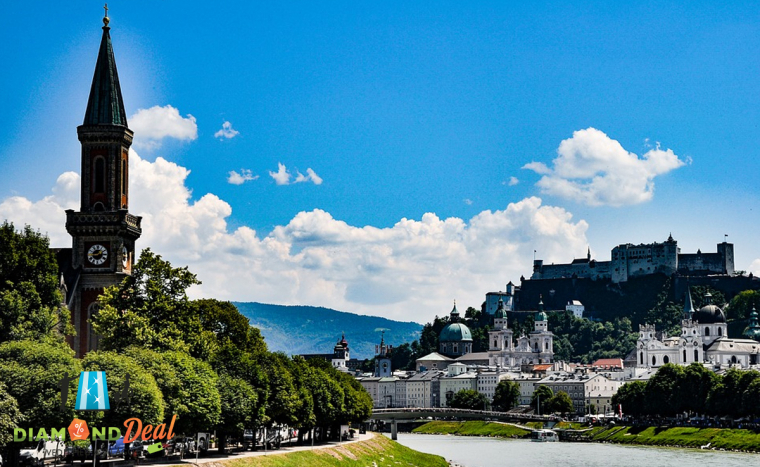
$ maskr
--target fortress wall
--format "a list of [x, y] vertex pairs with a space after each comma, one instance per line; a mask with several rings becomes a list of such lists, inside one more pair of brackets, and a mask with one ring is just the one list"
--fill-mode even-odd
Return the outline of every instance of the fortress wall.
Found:
[[700, 253], [696, 254], [678, 254], [678, 271], [705, 272], [709, 272], [719, 274], [726, 274], [726, 265], [723, 256], [719, 253]]

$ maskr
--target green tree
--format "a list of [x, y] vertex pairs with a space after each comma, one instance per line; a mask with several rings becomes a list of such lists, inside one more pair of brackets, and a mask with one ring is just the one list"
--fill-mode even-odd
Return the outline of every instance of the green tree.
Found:
[[[0, 381], [4, 382], [8, 393], [17, 401], [19, 410], [23, 415], [25, 425], [39, 427], [54, 427], [66, 426], [74, 416], [74, 406], [77, 390], [76, 378], [81, 371], [80, 362], [74, 358], [74, 352], [64, 343], [51, 343], [28, 340], [7, 342], [0, 345]], [[68, 385], [68, 394], [64, 411], [60, 410], [61, 380], [66, 373], [71, 379]]]
[[190, 353], [206, 359], [210, 351], [208, 342], [204, 340], [200, 318], [196, 312], [196, 307], [192, 306], [186, 294], [188, 287], [201, 282], [186, 268], [173, 268], [170, 263], [146, 248], [130, 274], [120, 285], [107, 288], [100, 298], [101, 308], [97, 316], [93, 320], [93, 327], [97, 333], [101, 335], [101, 348], [108, 350], [122, 351], [132, 345], [157, 350], [176, 350]]
[[647, 383], [643, 381], [633, 381], [622, 385], [610, 400], [613, 407], [622, 406], [622, 410], [624, 414], [628, 414], [634, 416], [640, 416], [646, 414], [648, 409], [645, 392]]
[[[245, 429], [255, 427], [258, 415], [257, 393], [251, 385], [242, 379], [233, 378], [223, 373], [219, 377], [217, 381], [221, 407], [220, 420], [217, 426], [218, 440], [225, 442], [228, 435], [241, 435]], [[224, 446], [220, 446], [220, 450], [224, 451]]]
[[551, 400], [554, 395], [553, 390], [547, 386], [541, 385], [535, 389], [531, 399], [531, 407], [535, 410], [537, 414], [545, 414], [551, 412]]
[[678, 390], [681, 385], [684, 378], [684, 371], [683, 367], [669, 363], [662, 366], [658, 370], [650, 379], [647, 384], [645, 393], [649, 409], [649, 413], [664, 416], [672, 416], [684, 410], [684, 402], [680, 396]]
[[684, 372], [675, 396], [681, 400], [683, 410], [694, 413], [705, 413], [705, 405], [709, 394], [718, 379], [717, 375], [700, 363], [696, 362], [684, 368]]
[[20, 410], [19, 412], [18, 404], [15, 398], [8, 393], [5, 385], [0, 381], [0, 450], [6, 447], [13, 439], [12, 433], [14, 428], [19, 427], [22, 417]]
[[475, 390], [461, 390], [455, 394], [449, 404], [450, 407], [459, 409], [480, 410], [487, 410], [488, 398], [484, 395]]
[[733, 297], [726, 309], [727, 318], [734, 320], [747, 319], [753, 306], [760, 314], [760, 291], [754, 290], [745, 290]]
[[298, 393], [294, 385], [292, 376], [290, 373], [288, 363], [289, 359], [284, 353], [270, 353], [261, 356], [262, 367], [267, 375], [269, 397], [266, 409], [266, 414], [270, 423], [292, 426], [297, 423], [298, 400]]
[[12, 223], [4, 222], [0, 227], [0, 343], [13, 340], [40, 339], [49, 336], [56, 330], [58, 335], [74, 333], [70, 323], [70, 314], [66, 306], [61, 306], [62, 297], [59, 291], [59, 282], [58, 267], [54, 252], [50, 250], [48, 238], [26, 226], [23, 231], [17, 232]]
[[218, 390], [217, 375], [208, 364], [182, 352], [169, 351], [160, 353], [148, 349], [130, 348], [125, 353], [153, 376], [162, 395], [167, 420], [176, 414], [178, 417], [175, 425], [178, 432], [189, 433], [207, 430], [219, 423], [221, 408], [220, 396]]
[[574, 413], [575, 409], [572, 401], [570, 397], [567, 393], [563, 391], [558, 391], [554, 396], [550, 398], [548, 405], [549, 410], [552, 412], [565, 414]]
[[519, 402], [520, 394], [520, 388], [518, 383], [510, 380], [502, 380], [496, 386], [492, 405], [494, 410], [505, 412], [517, 406]]

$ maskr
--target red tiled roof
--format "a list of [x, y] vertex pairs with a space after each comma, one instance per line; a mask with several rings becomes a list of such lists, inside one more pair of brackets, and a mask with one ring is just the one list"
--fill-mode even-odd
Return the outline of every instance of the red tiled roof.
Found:
[[613, 368], [623, 368], [623, 360], [620, 358], [612, 358], [608, 359], [600, 359], [591, 364], [592, 367]]
[[541, 364], [537, 365], [534, 365], [533, 367], [533, 371], [546, 371], [552, 367], [552, 365], [550, 364]]

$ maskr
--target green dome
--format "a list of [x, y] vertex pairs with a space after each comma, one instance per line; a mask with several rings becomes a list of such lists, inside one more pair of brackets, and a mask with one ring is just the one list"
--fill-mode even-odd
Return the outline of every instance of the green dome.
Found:
[[472, 336], [468, 327], [462, 323], [450, 323], [442, 331], [439, 337], [439, 342], [451, 342], [472, 341]]
[[507, 313], [505, 309], [503, 308], [498, 308], [494, 314], [494, 318], [497, 319], [506, 319], [507, 317]]
[[547, 316], [545, 312], [541, 311], [541, 312], [536, 313], [535, 317], [535, 321], [547, 321]]

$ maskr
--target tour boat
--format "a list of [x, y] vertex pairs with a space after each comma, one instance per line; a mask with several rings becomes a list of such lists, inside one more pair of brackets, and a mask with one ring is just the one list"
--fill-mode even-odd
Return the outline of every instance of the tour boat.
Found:
[[537, 442], [557, 442], [558, 438], [557, 433], [551, 430], [547, 429], [543, 429], [539, 430], [536, 430], [531, 433], [531, 440]]

